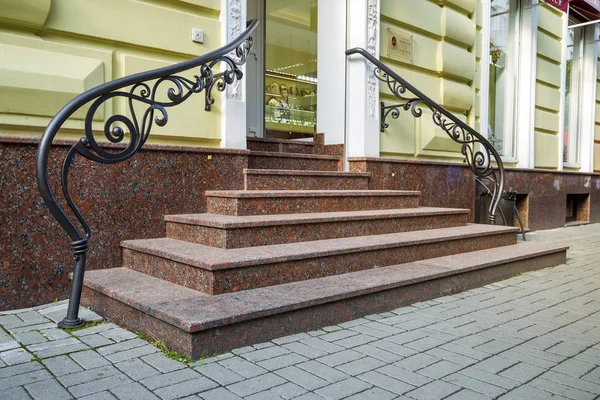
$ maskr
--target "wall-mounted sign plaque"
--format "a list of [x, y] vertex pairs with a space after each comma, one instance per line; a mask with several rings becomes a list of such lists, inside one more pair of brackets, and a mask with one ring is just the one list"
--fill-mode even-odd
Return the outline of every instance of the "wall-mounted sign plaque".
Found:
[[414, 42], [413, 35], [406, 32], [388, 27], [386, 30], [387, 40], [387, 57], [400, 61], [413, 63], [413, 52]]

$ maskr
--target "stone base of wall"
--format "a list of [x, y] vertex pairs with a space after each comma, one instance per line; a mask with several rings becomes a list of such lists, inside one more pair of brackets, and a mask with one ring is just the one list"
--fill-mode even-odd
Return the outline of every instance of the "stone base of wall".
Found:
[[515, 190], [519, 193], [517, 205], [526, 227], [532, 230], [550, 229], [560, 227], [564, 227], [567, 223], [567, 196], [576, 199], [576, 220], [571, 223], [600, 223], [600, 174], [565, 172], [541, 170], [506, 169], [505, 189], [510, 190]]
[[[563, 227], [567, 224], [592, 223], [600, 223], [600, 174], [551, 171], [546, 170], [506, 169], [505, 189], [519, 192], [517, 204], [522, 219], [526, 228], [533, 230], [549, 229]], [[469, 168], [461, 164], [414, 160], [357, 157], [349, 159], [350, 172], [372, 172], [372, 177], [369, 184], [369, 189], [391, 190], [421, 190], [421, 206], [467, 208], [471, 210], [471, 221], [488, 222], [485, 218], [479, 218], [478, 200], [484, 188], [476, 182]], [[567, 222], [567, 195], [575, 200], [574, 221]]]
[[[148, 145], [131, 160], [115, 165], [102, 165], [77, 157], [71, 171], [70, 186], [73, 197], [92, 228], [92, 237], [89, 242], [88, 269], [120, 267], [121, 259], [120, 241], [124, 240], [165, 236], [164, 214], [201, 213], [206, 211], [205, 190], [244, 189], [243, 169], [248, 165], [248, 151], [222, 149]], [[35, 157], [38, 140], [0, 137], [0, 310], [23, 308], [68, 297], [70, 285], [68, 275], [73, 269], [74, 262], [70, 246], [70, 239], [47, 210], [38, 191], [35, 176]], [[60, 166], [72, 142], [61, 142], [52, 148], [49, 164], [55, 197], [63, 204], [59, 181]]]
[[369, 185], [369, 189], [388, 190], [421, 190], [420, 206], [464, 208], [471, 210], [470, 221], [474, 221], [475, 197], [474, 199], [475, 182], [472, 172], [466, 165], [428, 161], [359, 157], [349, 159], [349, 167], [351, 172], [371, 172], [372, 176]]

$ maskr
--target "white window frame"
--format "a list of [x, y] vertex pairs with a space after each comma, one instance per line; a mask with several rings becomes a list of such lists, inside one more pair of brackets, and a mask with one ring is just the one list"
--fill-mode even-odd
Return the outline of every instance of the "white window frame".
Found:
[[[581, 54], [580, 67], [578, 72], [581, 76], [580, 84], [575, 93], [579, 104], [575, 112], [570, 115], [570, 122], [574, 116], [576, 120], [575, 162], [564, 162], [563, 158], [564, 136], [564, 122], [561, 120], [561, 130], [559, 136], [560, 169], [577, 169], [581, 172], [593, 172], [594, 140], [596, 100], [598, 45], [599, 22], [585, 25], [574, 29], [581, 29]], [[569, 17], [566, 13], [563, 34], [564, 39], [562, 71], [563, 77], [563, 86], [561, 92], [561, 114], [565, 113], [566, 106], [565, 102], [566, 78], [566, 68], [567, 40], [569, 32]], [[586, 82], [595, 83], [587, 86]]]
[[[506, 89], [505, 99], [519, 99], [512, 102], [505, 107], [503, 144], [503, 151], [502, 160], [506, 163], [513, 163], [520, 167], [528, 168], [533, 167], [533, 147], [535, 100], [536, 61], [537, 55], [537, 12], [536, 7], [532, 7], [531, 0], [510, 0], [510, 54], [508, 55], [510, 66], [508, 79], [510, 83]], [[489, 54], [491, 22], [491, 0], [483, 0], [483, 51], [481, 62], [482, 66], [481, 119], [481, 129], [484, 136], [488, 137], [489, 116], [489, 88], [490, 58]]]

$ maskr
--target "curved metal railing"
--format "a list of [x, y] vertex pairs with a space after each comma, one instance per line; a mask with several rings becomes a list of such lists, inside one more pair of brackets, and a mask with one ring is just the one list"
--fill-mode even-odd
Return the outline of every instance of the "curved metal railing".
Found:
[[[448, 134], [452, 140], [462, 145], [461, 152], [465, 157], [466, 161], [477, 180], [488, 179], [493, 183], [492, 199], [489, 210], [489, 220], [491, 224], [496, 224], [499, 203], [504, 189], [504, 167], [500, 155], [489, 141], [475, 130], [411, 85], [386, 65], [362, 48], [354, 48], [346, 51], [346, 55], [360, 54], [375, 66], [373, 73], [377, 79], [385, 83], [391, 91], [403, 103], [392, 105], [386, 105], [382, 101], [380, 107], [381, 133], [390, 125], [385, 122], [388, 116], [397, 119], [401, 110], [410, 112], [416, 118], [423, 116], [422, 104], [428, 107], [432, 113], [433, 122]], [[492, 162], [496, 163], [497, 169], [493, 166]]]
[[[79, 95], [62, 108], [50, 122], [42, 136], [38, 150], [36, 175], [39, 190], [46, 205], [52, 214], [71, 239], [76, 261], [73, 276], [71, 294], [66, 318], [59, 323], [60, 328], [71, 328], [83, 326], [84, 322], [78, 316], [88, 244], [91, 233], [91, 228], [70, 195], [68, 182], [69, 170], [73, 160], [77, 154], [102, 164], [114, 164], [130, 159], [141, 149], [146, 142], [154, 125], [165, 126], [168, 121], [167, 109], [182, 103], [194, 94], [205, 92], [205, 110], [210, 112], [214, 99], [211, 94], [214, 87], [222, 92], [227, 86], [242, 78], [240, 66], [245, 63], [252, 45], [252, 33], [258, 24], [258, 20], [248, 21], [247, 29], [235, 40], [223, 47], [207, 54], [178, 64], [121, 78], [101, 85]], [[80, 226], [76, 226], [56, 200], [48, 180], [48, 157], [53, 140], [64, 123], [77, 111], [90, 103], [85, 117], [84, 136], [71, 147], [64, 161], [61, 172], [61, 180], [63, 196], [70, 210], [75, 216]], [[113, 98], [125, 98], [128, 103], [129, 116], [117, 114], [110, 117], [104, 122], [104, 135], [110, 143], [122, 143], [126, 138], [126, 132], [120, 125], [124, 126], [129, 133], [125, 148], [108, 152], [97, 142], [93, 134], [92, 123], [95, 113], [104, 103]], [[175, 74], [199, 67], [199, 72], [192, 80]], [[224, 71], [216, 73], [212, 69], [221, 63], [225, 65]], [[157, 101], [158, 94], [166, 94], [168, 101]], [[134, 106], [143, 107], [143, 112], [138, 115]]]

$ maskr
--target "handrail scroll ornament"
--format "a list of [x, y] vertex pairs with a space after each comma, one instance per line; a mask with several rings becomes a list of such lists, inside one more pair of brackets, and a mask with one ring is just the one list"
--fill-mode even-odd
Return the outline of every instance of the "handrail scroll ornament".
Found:
[[357, 54], [362, 56], [375, 66], [373, 73], [375, 77], [386, 84], [393, 95], [402, 102], [398, 104], [387, 105], [383, 102], [380, 103], [380, 129], [382, 133], [390, 125], [385, 121], [389, 117], [398, 119], [401, 111], [410, 111], [415, 118], [423, 116], [423, 107], [427, 107], [431, 111], [434, 124], [440, 127], [455, 142], [461, 144], [461, 152], [477, 181], [487, 180], [491, 181], [493, 190], [491, 190], [492, 200], [489, 209], [489, 223], [496, 224], [500, 201], [504, 191], [505, 176], [503, 163], [500, 155], [490, 142], [478, 132], [462, 121], [450, 112], [411, 85], [391, 69], [363, 48], [354, 48], [346, 51], [347, 56]]
[[[210, 111], [213, 103], [212, 90], [224, 91], [227, 86], [243, 78], [241, 67], [246, 61], [252, 45], [252, 33], [258, 25], [258, 20], [248, 21], [246, 30], [226, 46], [196, 58], [174, 65], [121, 78], [101, 85], [85, 92], [73, 99], [53, 117], [42, 136], [38, 150], [36, 175], [39, 190], [48, 209], [71, 239], [75, 260], [71, 291], [66, 318], [58, 323], [60, 328], [78, 328], [86, 323], [78, 317], [89, 240], [93, 231], [70, 195], [68, 182], [69, 170], [77, 153], [87, 159], [103, 164], [114, 164], [127, 160], [136, 155], [146, 142], [154, 124], [161, 127], [168, 123], [168, 109], [184, 102], [194, 94], [204, 92], [205, 100], [205, 111]], [[84, 124], [84, 136], [71, 146], [63, 163], [60, 175], [63, 195], [70, 211], [77, 219], [79, 226], [74, 223], [58, 202], [52, 191], [48, 177], [48, 159], [52, 143], [60, 128], [77, 110], [89, 105]], [[109, 151], [96, 141], [92, 128], [92, 122], [98, 109], [109, 100], [115, 98], [122, 98], [127, 100], [129, 115], [114, 114], [105, 120], [103, 132], [105, 138], [112, 143], [124, 143], [123, 147]], [[176, 74], [197, 68], [197, 74], [191, 79]], [[159, 101], [158, 97], [165, 94], [168, 100]], [[136, 112], [136, 107], [144, 110], [140, 113]]]

